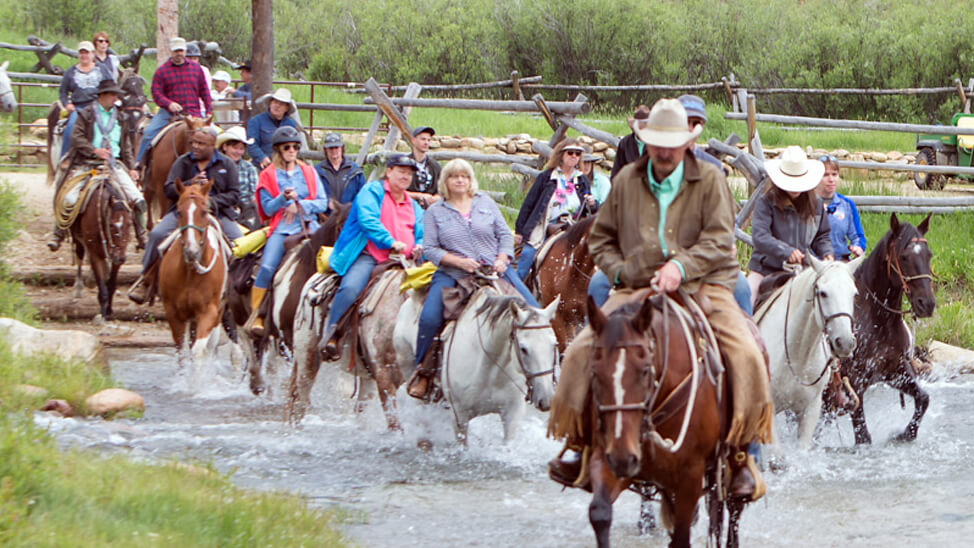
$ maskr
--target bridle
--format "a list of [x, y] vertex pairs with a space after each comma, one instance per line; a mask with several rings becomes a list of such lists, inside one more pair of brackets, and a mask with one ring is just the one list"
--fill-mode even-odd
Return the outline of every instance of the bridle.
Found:
[[[888, 257], [886, 270], [888, 278], [892, 280], [892, 272], [896, 273], [899, 280], [900, 289], [909, 296], [911, 292], [908, 284], [913, 281], [921, 279], [934, 279], [933, 273], [925, 273], [909, 276], [905, 276], [902, 270], [898, 256], [896, 242], [894, 239], [889, 245], [887, 251]], [[912, 305], [911, 308], [904, 310], [892, 307], [882, 300], [869, 288], [865, 288], [866, 294], [884, 310], [893, 314], [900, 315], [913, 314]], [[926, 239], [922, 237], [913, 237], [907, 243], [908, 245], [912, 243], [928, 245]]]
[[[187, 223], [179, 227], [180, 238], [185, 238], [186, 231], [191, 229], [199, 231], [200, 235], [200, 247], [209, 247], [207, 236], [207, 232], [209, 228], [209, 223], [202, 227], [194, 224], [189, 219]], [[213, 249], [212, 257], [209, 264], [204, 267], [196, 260], [190, 263], [198, 274], [202, 275], [207, 273], [213, 269], [220, 254], [220, 249]], [[205, 220], [207, 208], [206, 203], [207, 201], [205, 196], [188, 196], [184, 199], [195, 201], [200, 207]], [[186, 244], [184, 241], [183, 245], [185, 249]]]

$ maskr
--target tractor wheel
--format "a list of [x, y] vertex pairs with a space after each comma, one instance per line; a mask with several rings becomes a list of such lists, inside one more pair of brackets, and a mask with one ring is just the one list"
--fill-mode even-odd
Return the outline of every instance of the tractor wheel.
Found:
[[[942, 174], [919, 172], [914, 172], [914, 181], [917, 187], [921, 190], [940, 190], [944, 187], [945, 179]], [[936, 164], [936, 154], [931, 148], [923, 148], [916, 154], [915, 165], [919, 166], [928, 165], [932, 166]]]

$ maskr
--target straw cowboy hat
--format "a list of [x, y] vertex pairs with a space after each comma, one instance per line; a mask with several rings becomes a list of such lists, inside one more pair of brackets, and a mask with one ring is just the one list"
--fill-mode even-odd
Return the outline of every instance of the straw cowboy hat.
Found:
[[297, 109], [296, 103], [293, 99], [290, 90], [286, 88], [278, 88], [271, 94], [266, 94], [257, 99], [255, 103], [259, 105], [273, 99], [289, 105], [286, 116], [293, 114]]
[[777, 159], [765, 161], [765, 168], [774, 185], [784, 191], [791, 192], [804, 192], [814, 188], [820, 183], [826, 167], [822, 161], [808, 159], [806, 154], [799, 146], [788, 146]]
[[216, 143], [217, 149], [225, 143], [233, 141], [239, 141], [249, 145], [255, 143], [252, 138], [248, 139], [244, 127], [240, 126], [234, 126], [224, 131], [217, 136]]
[[679, 100], [663, 98], [654, 104], [645, 123], [637, 124], [635, 131], [636, 135], [642, 142], [652, 146], [664, 148], [676, 148], [682, 146], [695, 139], [701, 133], [703, 128], [698, 125], [692, 131], [688, 131], [688, 124], [687, 113]]

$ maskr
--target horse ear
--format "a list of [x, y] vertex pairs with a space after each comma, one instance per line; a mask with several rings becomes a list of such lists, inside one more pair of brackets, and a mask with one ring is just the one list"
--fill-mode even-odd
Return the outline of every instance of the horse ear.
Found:
[[651, 325], [653, 313], [655, 306], [653, 302], [650, 298], [646, 298], [637, 314], [632, 321], [632, 325], [634, 330], [641, 334], [647, 332]]
[[557, 308], [560, 302], [561, 296], [559, 293], [551, 303], [542, 310], [542, 312], [546, 320], [550, 322], [550, 320], [554, 317]]
[[6, 60], [1, 64], [0, 65], [0, 71], [5, 71], [7, 68], [9, 63], [10, 62]]
[[929, 222], [933, 213], [929, 213], [924, 219], [917, 227], [917, 228], [921, 235], [925, 235], [929, 228]]
[[586, 303], [587, 307], [587, 314], [590, 325], [596, 334], [601, 334], [605, 327], [607, 318], [603, 311], [597, 306], [594, 300], [591, 296], [588, 296]]
[[824, 267], [824, 262], [817, 259], [812, 253], [808, 253], [807, 256], [810, 265], [811, 265], [815, 272], [821, 272]]
[[203, 121], [203, 126], [207, 126], [211, 125], [213, 117], [212, 113], [206, 117]]
[[898, 219], [895, 213], [891, 213], [890, 222], [890, 228], [893, 233], [895, 233], [899, 230], [900, 224]]
[[174, 185], [177, 191], [177, 194], [182, 194], [184, 190], [184, 186], [182, 183], [181, 179], [177, 178], [176, 178], [174, 182]]
[[212, 187], [213, 183], [213, 179], [207, 179], [207, 182], [201, 186], [201, 192], [204, 196], [208, 196]]
[[864, 254], [851, 261], [847, 265], [848, 270], [850, 274], [854, 274], [855, 272], [864, 261], [867, 255], [863, 253]]

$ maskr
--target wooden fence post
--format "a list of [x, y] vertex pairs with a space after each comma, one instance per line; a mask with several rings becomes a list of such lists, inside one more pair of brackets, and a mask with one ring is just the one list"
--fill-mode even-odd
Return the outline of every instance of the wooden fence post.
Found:
[[763, 163], [764, 156], [759, 134], [756, 127], [756, 100], [754, 94], [748, 94], [746, 99], [747, 111], [748, 150], [750, 154]]
[[511, 73], [512, 86], [513, 90], [513, 100], [518, 100], [523, 101], [524, 97], [520, 85], [519, 74], [517, 70], [513, 70]]
[[[365, 84], [365, 88], [380, 109], [380, 113], [384, 113], [392, 123], [382, 148], [383, 153], [395, 150], [396, 144], [401, 135], [405, 135], [407, 143], [412, 147], [411, 140], [411, 134], [412, 130], [407, 122], [407, 118], [411, 107], [403, 107], [401, 112], [397, 109], [378, 85], [374, 78], [370, 78]], [[413, 99], [418, 97], [422, 90], [422, 86], [412, 81], [407, 87], [404, 98]], [[374, 180], [379, 170], [377, 166], [371, 173], [368, 180]]]

